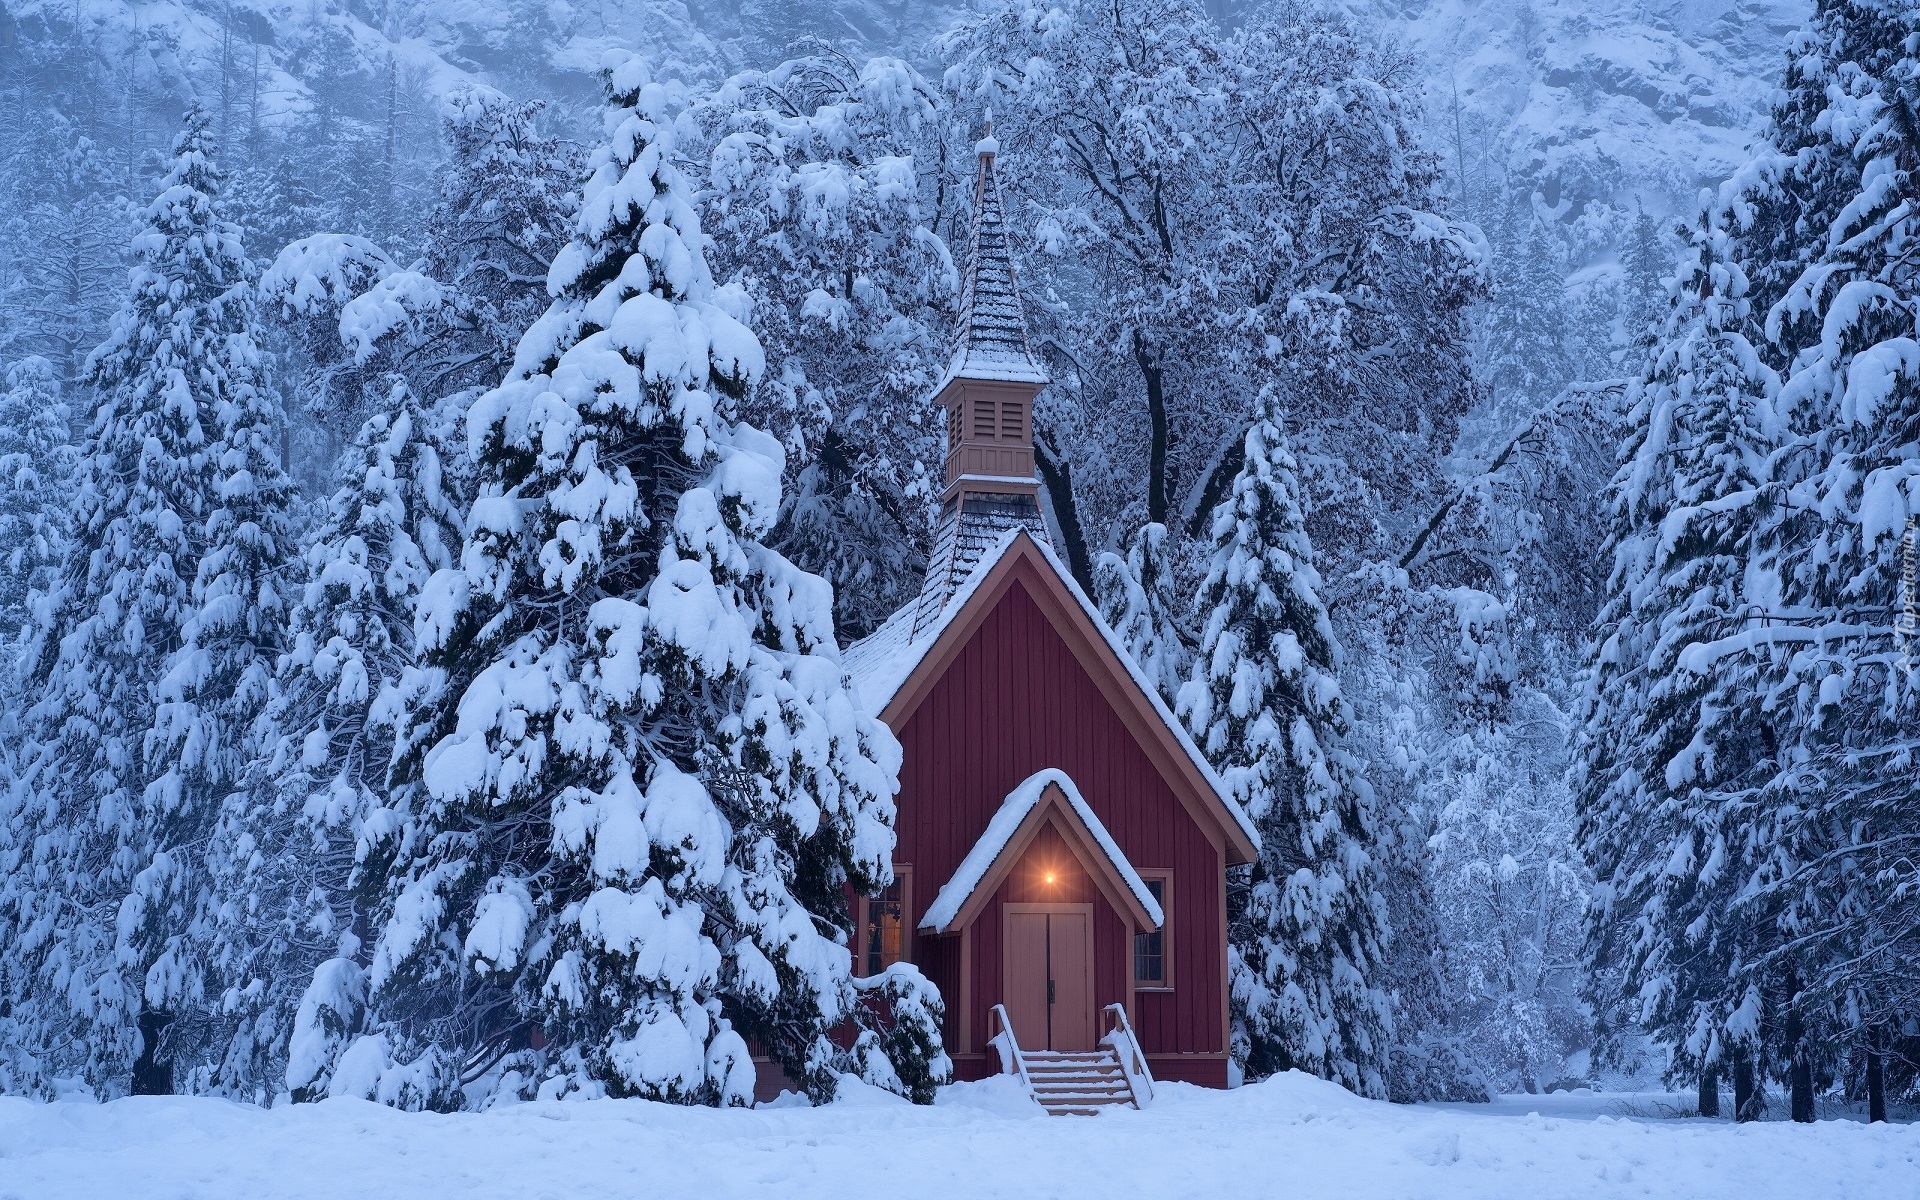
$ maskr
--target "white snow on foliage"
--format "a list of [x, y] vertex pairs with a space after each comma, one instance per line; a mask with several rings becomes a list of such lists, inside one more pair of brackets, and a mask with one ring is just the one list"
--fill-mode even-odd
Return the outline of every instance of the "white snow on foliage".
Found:
[[357, 298], [372, 285], [389, 277], [397, 266], [372, 240], [354, 235], [321, 233], [288, 243], [260, 278], [257, 290], [265, 303], [277, 305], [288, 314], [307, 316], [316, 312], [337, 310]]
[[1066, 773], [1050, 767], [1034, 774], [1009, 793], [981, 836], [930, 905], [919, 926], [922, 931], [939, 932], [948, 927], [1005, 850], [1022, 823], [1039, 804], [1048, 786], [1058, 786], [1132, 893], [1158, 927], [1164, 922], [1163, 912], [1140, 876]]

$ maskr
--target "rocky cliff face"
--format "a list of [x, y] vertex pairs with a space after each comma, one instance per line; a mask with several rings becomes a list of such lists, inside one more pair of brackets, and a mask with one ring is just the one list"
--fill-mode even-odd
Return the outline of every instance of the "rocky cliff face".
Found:
[[1537, 189], [1546, 206], [1566, 220], [1578, 220], [1586, 206], [1598, 203], [1631, 208], [1636, 200], [1659, 213], [1734, 170], [1765, 117], [1788, 37], [1812, 7], [1801, 0], [1376, 0], [1361, 5], [1418, 54], [1431, 78], [1430, 122], [1435, 142], [1463, 164], [1467, 191], [1508, 184]]

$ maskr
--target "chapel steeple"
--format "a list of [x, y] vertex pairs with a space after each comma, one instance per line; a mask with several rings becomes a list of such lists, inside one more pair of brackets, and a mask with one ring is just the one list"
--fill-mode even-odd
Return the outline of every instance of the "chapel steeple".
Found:
[[934, 400], [946, 410], [949, 445], [945, 476], [945, 499], [955, 499], [966, 493], [1035, 494], [1031, 401], [1050, 379], [1031, 351], [1010, 248], [996, 168], [998, 148], [989, 117], [985, 135], [976, 145], [978, 162], [971, 229], [962, 271], [959, 315], [948, 369], [936, 389]]
[[971, 229], [962, 268], [960, 309], [948, 368], [934, 390], [933, 401], [943, 407], [948, 437], [941, 516], [917, 624], [935, 618], [987, 548], [1007, 529], [1023, 526], [1041, 541], [1047, 537], [1039, 509], [1033, 436], [1033, 400], [1051, 379], [1032, 353], [1015, 274], [996, 169], [998, 148], [989, 117], [983, 137], [975, 145], [978, 162]]

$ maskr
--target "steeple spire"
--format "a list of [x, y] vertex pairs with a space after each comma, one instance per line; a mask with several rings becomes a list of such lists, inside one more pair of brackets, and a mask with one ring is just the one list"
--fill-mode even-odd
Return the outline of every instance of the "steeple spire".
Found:
[[950, 365], [942, 386], [954, 378], [1013, 381], [1045, 385], [1050, 377], [1032, 356], [1010, 251], [996, 166], [998, 142], [993, 136], [989, 112], [983, 137], [975, 144], [978, 161], [972, 225], [963, 268], [959, 317]]
[[960, 309], [949, 367], [934, 391], [934, 401], [945, 409], [948, 443], [941, 517], [915, 624], [916, 631], [937, 616], [983, 554], [1008, 528], [1025, 527], [1039, 540], [1047, 537], [1040, 513], [1033, 438], [1033, 399], [1049, 382], [1049, 376], [1031, 352], [1014, 269], [996, 169], [998, 149], [989, 114], [985, 134], [976, 145], [978, 164], [971, 229], [962, 271]]

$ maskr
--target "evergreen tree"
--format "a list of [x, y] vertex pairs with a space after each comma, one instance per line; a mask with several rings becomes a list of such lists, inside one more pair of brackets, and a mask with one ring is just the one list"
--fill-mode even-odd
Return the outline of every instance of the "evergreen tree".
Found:
[[[495, 1065], [512, 1062], [513, 1086], [734, 1104], [752, 1095], [749, 1035], [814, 1092], [829, 1094], [842, 1056], [826, 1029], [857, 1014], [843, 888], [878, 889], [890, 874], [892, 788], [900, 750], [882, 725], [856, 712], [837, 664], [829, 588], [762, 545], [780, 509], [780, 445], [731, 416], [764, 367], [755, 337], [716, 303], [698, 219], [673, 161], [668, 93], [635, 58], [612, 56], [605, 71], [612, 103], [577, 222], [549, 277], [556, 301], [523, 338], [507, 380], [473, 404], [467, 429], [480, 474], [459, 569], [436, 573], [417, 606], [417, 630], [450, 681], [444, 699], [403, 732], [395, 789], [413, 788], [419, 807], [366, 836], [361, 889], [374, 902], [374, 945], [363, 985], [339, 970], [310, 1005], [320, 1026], [343, 1029], [329, 1089], [408, 1102], [394, 1078], [432, 1076], [421, 1103], [451, 1103]], [[895, 1081], [930, 1072], [905, 1063]]]
[[1487, 310], [1482, 335], [1486, 345], [1481, 364], [1485, 379], [1499, 401], [1513, 401], [1522, 411], [1542, 407], [1574, 379], [1574, 351], [1567, 341], [1570, 325], [1560, 249], [1539, 216], [1524, 205], [1505, 215], [1504, 225], [1519, 225], [1497, 243], [1494, 257], [1495, 295]]
[[206, 850], [224, 796], [243, 779], [252, 712], [264, 698], [268, 647], [280, 620], [273, 576], [286, 549], [285, 485], [269, 446], [275, 416], [249, 329], [253, 298], [239, 230], [222, 218], [207, 117], [195, 110], [174, 144], [171, 166], [136, 238], [130, 297], [114, 319], [112, 335], [88, 360], [87, 380], [101, 395], [74, 484], [72, 537], [59, 582], [27, 640], [30, 759], [6, 813], [12, 855], [0, 900], [0, 955], [15, 1019], [50, 1073], [82, 1076], [99, 1092], [170, 1090], [174, 1079], [158, 1038], [175, 1016], [219, 994], [217, 966], [207, 955], [216, 917]]
[[1384, 904], [1375, 883], [1373, 795], [1357, 761], [1343, 746], [1351, 718], [1336, 675], [1339, 653], [1324, 604], [1299, 498], [1297, 471], [1270, 389], [1263, 393], [1230, 496], [1213, 511], [1213, 559], [1197, 600], [1207, 618], [1198, 660], [1180, 695], [1179, 711], [1262, 835], [1262, 849], [1248, 879], [1230, 893], [1229, 929], [1234, 1051], [1252, 1077], [1296, 1067], [1335, 1081], [1366, 1096], [1385, 1096], [1384, 1068], [1391, 1029], [1391, 999], [1373, 982], [1385, 933]]
[[1742, 814], [1752, 871], [1746, 885], [1755, 919], [1774, 924], [1777, 944], [1756, 973], [1780, 1017], [1768, 1027], [1775, 1061], [1790, 1081], [1794, 1119], [1813, 1120], [1814, 1080], [1852, 1049], [1878, 1057], [1909, 1023], [1919, 999], [1920, 957], [1910, 934], [1920, 923], [1912, 864], [1920, 847], [1920, 802], [1913, 765], [1920, 696], [1915, 661], [1914, 547], [1920, 503], [1920, 358], [1912, 338], [1920, 305], [1912, 281], [1916, 194], [1910, 168], [1920, 147], [1914, 103], [1919, 15], [1910, 4], [1825, 0], [1800, 38], [1768, 141], [1776, 151], [1752, 171], [1748, 239], [1771, 256], [1767, 333], [1788, 374], [1779, 399], [1791, 435], [1775, 475], [1786, 491], [1778, 520], [1764, 532], [1764, 551], [1782, 619], [1770, 633], [1785, 671], [1772, 687], [1782, 724], [1781, 768], [1759, 801]]
[[1711, 1107], [1718, 1073], [1754, 1053], [1756, 997], [1744, 976], [1756, 952], [1751, 922], [1739, 908], [1743, 852], [1737, 815], [1764, 777], [1770, 757], [1763, 703], [1764, 665], [1754, 640], [1765, 628], [1752, 607], [1771, 598], [1750, 592], [1756, 528], [1765, 510], [1774, 378], [1747, 338], [1747, 280], [1732, 252], [1723, 208], [1703, 191], [1685, 253], [1669, 283], [1672, 301], [1646, 373], [1632, 393], [1631, 432], [1615, 479], [1609, 599], [1600, 614], [1581, 712], [1578, 840], [1598, 885], [1588, 910], [1586, 935], [1591, 1002], [1605, 1029], [1616, 1035], [1637, 1027], [1674, 1047], [1669, 1075], [1698, 1081]]
[[511, 362], [519, 337], [547, 307], [547, 266], [567, 240], [573, 214], [578, 154], [535, 128], [543, 103], [512, 100], [490, 89], [470, 85], [452, 92], [443, 104], [442, 132], [452, 157], [439, 182], [439, 199], [428, 218], [422, 272], [449, 292], [438, 330], [419, 330], [397, 354], [416, 395], [431, 397], [497, 384]]
[[1150, 523], [1137, 530], [1124, 558], [1111, 552], [1102, 554], [1095, 565], [1095, 580], [1102, 616], [1122, 641], [1147, 684], [1172, 707], [1189, 672], [1192, 653], [1177, 622], [1176, 587], [1165, 526]]
[[9, 366], [5, 374], [5, 391], [0, 393], [0, 548], [0, 642], [11, 644], [28, 621], [29, 592], [49, 592], [64, 545], [65, 532], [60, 523], [75, 462], [66, 404], [62, 403], [54, 368], [46, 359], [32, 355]]
[[1623, 340], [1631, 369], [1641, 361], [1648, 346], [1660, 336], [1662, 322], [1670, 305], [1664, 282], [1672, 266], [1673, 256], [1657, 220], [1642, 207], [1636, 214], [1622, 258], [1622, 292], [1620, 304]]
[[261, 291], [291, 336], [309, 412], [344, 440], [352, 440], [368, 416], [384, 411], [394, 376], [405, 381], [412, 395], [430, 400], [493, 386], [505, 373], [518, 338], [546, 306], [546, 266], [563, 243], [572, 211], [573, 155], [533, 130], [539, 103], [515, 103], [488, 89], [466, 86], [446, 100], [443, 129], [452, 157], [440, 181], [440, 199], [428, 219], [425, 253], [417, 263], [403, 268], [372, 240], [346, 233], [315, 233], [287, 244], [261, 278]]
[[396, 383], [385, 410], [369, 418], [344, 460], [325, 520], [303, 556], [304, 589], [292, 605], [287, 651], [278, 664], [279, 691], [259, 779], [242, 823], [256, 849], [241, 867], [241, 885], [251, 898], [244, 944], [259, 963], [264, 989], [258, 1024], [278, 1035], [259, 1039], [273, 1065], [285, 1065], [285, 1085], [299, 1097], [324, 1093], [333, 1058], [313, 1019], [314, 983], [360, 972], [367, 929], [352, 889], [356, 852], [368, 826], [406, 819], [386, 788], [394, 753], [394, 733], [424, 696], [434, 694], [438, 676], [418, 664], [412, 628], [414, 604], [433, 571], [452, 567], [460, 546], [465, 450], [455, 445], [457, 414], [446, 404], [427, 409]]

